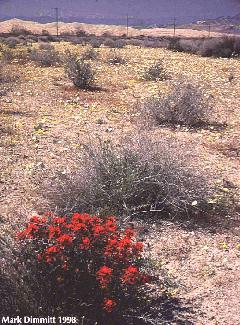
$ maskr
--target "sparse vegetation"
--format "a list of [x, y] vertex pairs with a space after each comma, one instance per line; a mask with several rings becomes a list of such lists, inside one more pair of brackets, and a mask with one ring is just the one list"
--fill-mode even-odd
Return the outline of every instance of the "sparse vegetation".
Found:
[[[130, 140], [124, 139], [124, 147], [99, 141], [95, 146], [91, 145], [86, 148], [87, 155], [82, 160], [87, 161], [87, 165], [80, 162], [80, 171], [68, 177], [61, 177], [58, 184], [46, 184], [43, 192], [50, 201], [51, 207], [57, 207], [60, 213], [68, 213], [74, 211], [84, 211], [114, 214], [129, 216], [136, 216], [148, 219], [153, 215], [175, 215], [185, 215], [196, 213], [204, 207], [211, 192], [205, 178], [207, 174], [190, 166], [189, 161], [194, 161], [194, 157], [191, 157], [184, 145], [165, 140], [156, 142], [145, 135], [138, 139]], [[197, 200], [198, 206], [193, 208], [192, 203]]]
[[160, 80], [162, 81], [168, 78], [167, 74], [163, 65], [163, 62], [160, 60], [159, 60], [151, 66], [146, 69], [143, 76], [144, 79], [150, 81], [155, 81]]
[[126, 61], [122, 56], [115, 52], [111, 52], [109, 55], [108, 60], [107, 58], [107, 62], [111, 65], [122, 64], [126, 64]]
[[207, 57], [218, 57], [229, 58], [240, 55], [240, 42], [239, 37], [230, 37], [226, 36], [226, 37], [213, 38], [205, 39], [192, 39], [190, 40], [186, 39], [174, 38], [170, 39], [169, 46], [168, 44], [168, 49], [175, 51], [184, 52], [188, 52], [201, 55]]
[[82, 55], [82, 59], [85, 60], [95, 60], [97, 59], [99, 55], [98, 52], [97, 52], [92, 48], [94, 47], [88, 47], [84, 52]]
[[[239, 43], [236, 39], [190, 38], [191, 32], [180, 30], [175, 35], [187, 35], [178, 39], [174, 52], [165, 48], [173, 36], [154, 37], [155, 28], [144, 31], [144, 36], [130, 28], [128, 37], [123, 35], [125, 27], [113, 27], [108, 35], [102, 36], [103, 27], [79, 25], [90, 34], [82, 36], [71, 36], [71, 29], [60, 23], [59, 38], [49, 35], [17, 35], [17, 44], [11, 48], [6, 44], [9, 34], [0, 33], [0, 197], [1, 201], [0, 218], [0, 289], [1, 293], [0, 310], [11, 316], [24, 315], [42, 316], [55, 315], [78, 316], [80, 325], [101, 325], [200, 324], [227, 323], [238, 324], [239, 318], [235, 307], [240, 304], [237, 292], [239, 277], [238, 263], [240, 246], [238, 232], [240, 179], [236, 172], [239, 166], [239, 115], [237, 103], [239, 95]], [[113, 256], [104, 250], [109, 244], [117, 226], [122, 237], [126, 228], [130, 228], [144, 244], [144, 258], [138, 272], [150, 274], [154, 281], [137, 290], [126, 290], [122, 278], [114, 278], [123, 268], [115, 258], [122, 249], [120, 237], [115, 236]], [[57, 52], [60, 61], [48, 59], [43, 63], [34, 57], [35, 52], [47, 54]], [[72, 213], [90, 213], [82, 222], [72, 222]], [[102, 45], [106, 39], [119, 44], [115, 50]], [[14, 241], [19, 228], [26, 236], [21, 243]], [[150, 77], [143, 81], [143, 70], [150, 67]], [[106, 290], [100, 287], [113, 276], [114, 280]], [[129, 241], [126, 246], [127, 257], [132, 256], [133, 251]], [[51, 34], [56, 33], [54, 24], [46, 26]], [[104, 231], [95, 246], [96, 231]], [[34, 31], [41, 32], [43, 25], [35, 24]], [[117, 215], [117, 222], [105, 217], [113, 214]], [[41, 218], [50, 209], [46, 223]], [[138, 274], [134, 268], [126, 275]], [[110, 313], [106, 313], [117, 306], [121, 308]], [[111, 227], [106, 230], [105, 221]], [[113, 36], [116, 30], [120, 36]], [[30, 61], [31, 55], [36, 64]]]
[[61, 62], [61, 58], [59, 52], [55, 50], [53, 46], [49, 44], [41, 44], [38, 50], [35, 48], [31, 49], [29, 56], [30, 60], [34, 61], [35, 62], [41, 66], [46, 67], [54, 66], [60, 63]]
[[80, 58], [73, 54], [69, 53], [67, 55], [67, 59], [65, 69], [67, 75], [76, 87], [84, 89], [88, 89], [92, 87], [93, 85], [95, 73], [90, 64], [85, 62], [82, 58]]
[[182, 125], [195, 127], [198, 126], [202, 126], [211, 123], [212, 113], [212, 105], [210, 99], [206, 97], [202, 90], [198, 86], [191, 82], [187, 82], [180, 78], [174, 85], [174, 86], [168, 95], [164, 96], [156, 97], [151, 98], [146, 101], [143, 108], [143, 114], [146, 114], [158, 124]]

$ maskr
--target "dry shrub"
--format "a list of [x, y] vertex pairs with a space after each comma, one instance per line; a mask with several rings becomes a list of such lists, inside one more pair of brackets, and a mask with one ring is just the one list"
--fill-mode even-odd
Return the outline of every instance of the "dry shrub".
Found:
[[11, 34], [15, 35], [16, 36], [21, 36], [28, 35], [32, 34], [31, 31], [27, 30], [25, 27], [17, 25], [14, 25], [11, 30]]
[[0, 315], [11, 315], [11, 317], [19, 315], [22, 316], [29, 314], [36, 315], [36, 311], [40, 311], [35, 303], [34, 295], [29, 285], [33, 279], [30, 280], [28, 271], [22, 266], [18, 262], [18, 254], [13, 239], [13, 237], [10, 231], [6, 231], [7, 227], [5, 227], [4, 233], [1, 234], [0, 239], [0, 258], [1, 262], [0, 275], [0, 289], [1, 293], [0, 306]]
[[111, 38], [106, 38], [108, 39], [105, 39], [103, 44], [105, 44], [103, 45], [111, 48], [122, 48], [126, 45], [126, 41], [125, 40], [117, 39], [115, 40]]
[[53, 51], [54, 51], [55, 48], [54, 47], [52, 44], [41, 42], [43, 43], [40, 43], [38, 48], [40, 49], [38, 50]]
[[[162, 139], [157, 141], [144, 134], [131, 139], [126, 137], [120, 145], [112, 143], [99, 141], [97, 143], [86, 146], [84, 155], [80, 161], [78, 171], [68, 175], [54, 175], [51, 181], [47, 180], [42, 191], [51, 209], [56, 209], [61, 213], [76, 211], [100, 212], [117, 214], [121, 216], [136, 216], [148, 219], [156, 214], [160, 217], [166, 215], [185, 215], [197, 213], [203, 210], [207, 210], [206, 203], [211, 191], [207, 179], [207, 173], [200, 168], [194, 167], [197, 161], [196, 157], [188, 147], [171, 139]], [[197, 206], [192, 206], [193, 201], [197, 201]]]
[[79, 58], [75, 55], [71, 53], [67, 53], [66, 56], [67, 56], [65, 70], [68, 77], [73, 83], [76, 87], [84, 89], [88, 89], [92, 87], [93, 85], [95, 73], [90, 64], [85, 62], [82, 58]]
[[124, 64], [126, 64], [126, 60], [119, 54], [114, 51], [110, 52], [110, 53], [107, 59], [107, 63], [111, 65]]
[[163, 65], [163, 62], [160, 60], [159, 60], [145, 70], [143, 77], [145, 80], [150, 81], [155, 81], [160, 80], [162, 81], [168, 79], [167, 74]]
[[211, 123], [212, 107], [210, 99], [206, 97], [200, 87], [196, 85], [190, 81], [186, 82], [182, 78], [174, 83], [170, 93], [165, 96], [153, 97], [148, 99], [143, 106], [142, 110], [142, 114], [149, 117], [152, 120], [159, 124], [182, 125], [195, 127], [202, 126], [206, 125]]
[[81, 37], [88, 36], [88, 33], [80, 27], [77, 27], [75, 30], [75, 34], [77, 37]]
[[207, 56], [207, 57], [211, 56], [218, 57], [229, 58], [233, 56], [238, 56], [240, 53], [240, 41], [238, 37], [224, 37], [220, 38], [206, 39], [203, 43], [201, 48], [199, 52], [202, 56]]
[[100, 48], [100, 47], [102, 44], [102, 40], [95, 37], [94, 37], [90, 39], [88, 43], [94, 48]]
[[85, 60], [95, 60], [99, 57], [99, 53], [95, 51], [93, 47], [91, 46], [87, 47], [87, 48], [82, 55], [82, 59]]
[[10, 37], [6, 38], [4, 43], [10, 48], [13, 49], [11, 48], [16, 48], [16, 46], [22, 43], [22, 39], [21, 41], [18, 37]]
[[49, 44], [46, 44], [47, 49], [42, 47], [46, 47], [42, 45], [41, 44], [41, 49], [32, 49], [29, 55], [30, 60], [34, 61], [35, 62], [39, 65], [44, 67], [48, 67], [52, 66], [57, 65], [61, 62], [61, 57], [58, 51], [54, 50], [54, 47], [51, 46], [51, 44], [49, 48]]

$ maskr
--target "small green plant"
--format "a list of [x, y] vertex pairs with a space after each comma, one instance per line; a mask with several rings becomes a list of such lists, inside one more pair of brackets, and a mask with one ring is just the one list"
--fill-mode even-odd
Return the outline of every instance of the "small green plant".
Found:
[[148, 81], [155, 81], [160, 80], [162, 81], [168, 79], [167, 74], [163, 66], [163, 65], [162, 61], [159, 60], [151, 66], [146, 69], [144, 73], [143, 78]]
[[69, 53], [67, 53], [67, 57], [65, 69], [67, 75], [76, 87], [84, 89], [88, 89], [92, 87], [93, 85], [95, 73], [92, 68], [90, 64], [86, 62], [81, 58], [80, 58], [73, 54]]

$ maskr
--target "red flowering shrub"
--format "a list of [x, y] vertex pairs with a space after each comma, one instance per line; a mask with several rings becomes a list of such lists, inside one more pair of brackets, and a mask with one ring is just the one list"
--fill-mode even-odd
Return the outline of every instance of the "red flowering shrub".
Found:
[[123, 231], [119, 231], [115, 217], [109, 216], [103, 219], [99, 217], [86, 214], [80, 214], [76, 213], [69, 217], [62, 218], [49, 214], [43, 217], [34, 216], [30, 220], [30, 222], [25, 229], [17, 234], [18, 238], [23, 242], [23, 257], [25, 262], [29, 264], [30, 268], [34, 266], [42, 279], [44, 284], [51, 287], [52, 294], [56, 295], [56, 299], [68, 299], [70, 295], [72, 299], [84, 301], [95, 305], [100, 304], [105, 312], [109, 313], [121, 306], [122, 298], [128, 296], [138, 286], [147, 282], [147, 276], [141, 273], [140, 268], [141, 257], [143, 249], [143, 244], [136, 241], [134, 231], [130, 228]]

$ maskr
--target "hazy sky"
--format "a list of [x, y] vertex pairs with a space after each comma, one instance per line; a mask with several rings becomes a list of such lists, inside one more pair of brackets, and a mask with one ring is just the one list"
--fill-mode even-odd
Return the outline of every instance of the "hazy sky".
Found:
[[61, 8], [61, 16], [65, 17], [74, 16], [90, 16], [119, 17], [125, 15], [128, 10], [131, 16], [139, 18], [156, 18], [177, 16], [178, 17], [196, 17], [201, 18], [206, 17], [232, 16], [238, 14], [240, 11], [240, 0], [0, 0], [0, 17], [9, 16], [30, 16], [51, 15], [53, 11], [50, 9], [57, 6]]

